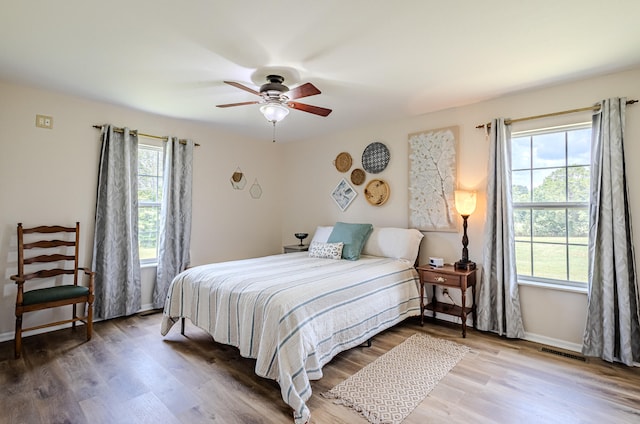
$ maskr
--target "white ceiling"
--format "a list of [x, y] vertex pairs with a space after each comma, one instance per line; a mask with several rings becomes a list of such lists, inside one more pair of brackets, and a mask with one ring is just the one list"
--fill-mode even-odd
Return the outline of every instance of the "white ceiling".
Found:
[[[278, 141], [296, 141], [387, 119], [396, 119], [472, 103], [522, 90], [640, 66], [640, 1], [636, 0], [403, 0], [188, 0], [182, 1], [138, 0], [49, 0], [3, 1], [0, 17], [0, 79], [43, 87], [167, 116], [204, 122], [257, 139], [271, 140], [271, 125], [260, 115], [257, 105], [221, 109], [214, 105], [256, 100], [254, 95], [222, 83], [228, 79], [257, 89], [267, 68], [281, 69], [293, 77], [284, 82], [291, 87], [310, 81], [323, 92], [319, 94], [299, 101], [333, 109], [333, 113], [325, 118], [294, 110], [277, 126]], [[123, 123], [135, 127], [135, 122]]]

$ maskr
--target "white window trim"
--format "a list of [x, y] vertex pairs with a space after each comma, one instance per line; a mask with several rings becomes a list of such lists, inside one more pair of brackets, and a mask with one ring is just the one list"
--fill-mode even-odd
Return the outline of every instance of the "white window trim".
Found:
[[547, 283], [542, 281], [536, 280], [527, 280], [519, 276], [517, 282], [519, 286], [528, 286], [541, 288], [561, 291], [575, 293], [588, 294], [588, 285], [580, 286], [575, 286], [568, 283]]

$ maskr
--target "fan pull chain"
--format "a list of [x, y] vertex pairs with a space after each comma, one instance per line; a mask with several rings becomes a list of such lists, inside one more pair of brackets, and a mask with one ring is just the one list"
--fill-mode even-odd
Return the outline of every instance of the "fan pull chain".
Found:
[[276, 121], [272, 121], [273, 123], [273, 138], [272, 142], [276, 143]]

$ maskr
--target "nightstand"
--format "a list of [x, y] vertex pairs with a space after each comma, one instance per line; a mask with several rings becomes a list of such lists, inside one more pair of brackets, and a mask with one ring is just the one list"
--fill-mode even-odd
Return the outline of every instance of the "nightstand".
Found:
[[301, 245], [297, 244], [299, 245], [291, 245], [283, 246], [284, 253], [288, 253], [301, 252], [308, 251], [309, 247], [309, 245], [305, 244]]
[[[472, 312], [473, 324], [474, 329], [476, 325], [476, 306], [475, 302], [476, 270], [457, 270], [451, 265], [447, 265], [437, 268], [425, 265], [416, 267], [420, 277], [421, 326], [424, 322], [424, 316], [425, 310], [429, 310], [433, 311], [433, 318], [436, 319], [436, 313], [442, 313], [460, 317], [462, 324], [462, 336], [466, 338], [467, 316], [467, 312]], [[436, 301], [436, 286], [444, 288], [453, 288], [461, 290], [461, 306]], [[424, 288], [425, 284], [433, 284], [433, 295], [429, 303], [425, 306], [424, 299]], [[470, 286], [472, 290], [472, 305], [469, 309], [466, 305], [466, 292]]]

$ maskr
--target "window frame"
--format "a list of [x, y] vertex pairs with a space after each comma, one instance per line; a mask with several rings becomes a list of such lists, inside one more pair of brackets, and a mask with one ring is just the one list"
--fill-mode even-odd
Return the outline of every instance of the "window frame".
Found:
[[[515, 131], [511, 134], [511, 144], [515, 138], [530, 137], [547, 134], [560, 133], [565, 133], [564, 157], [565, 163], [560, 165], [533, 167], [533, 145], [530, 144], [529, 166], [525, 168], [515, 168], [511, 163], [511, 172], [518, 171], [530, 171], [530, 191], [531, 198], [529, 202], [518, 202], [514, 201], [512, 192], [512, 217], [515, 223], [515, 214], [518, 210], [529, 211], [529, 241], [522, 242], [517, 240], [514, 234], [514, 243], [516, 247], [518, 243], [527, 243], [530, 249], [529, 256], [531, 275], [517, 274], [518, 283], [529, 285], [537, 285], [552, 288], [583, 291], [587, 289], [588, 282], [571, 280], [571, 268], [570, 264], [571, 252], [571, 246], [585, 247], [584, 243], [571, 243], [569, 211], [574, 210], [582, 210], [587, 212], [587, 220], [590, 206], [590, 201], [583, 202], [569, 201], [562, 202], [534, 201], [533, 197], [534, 184], [534, 171], [548, 169], [565, 169], [565, 193], [569, 192], [570, 181], [568, 177], [570, 168], [583, 168], [588, 165], [590, 179], [591, 177], [591, 164], [571, 164], [566, 133], [570, 131], [587, 129], [592, 130], [591, 122], [579, 122], [573, 124], [558, 126]], [[565, 270], [566, 280], [536, 276], [535, 271], [534, 245], [543, 245], [545, 244], [564, 246], [565, 254]], [[535, 210], [542, 211], [558, 210], [565, 211], [565, 230], [564, 243], [538, 241], [534, 242], [534, 214]], [[587, 235], [587, 250], [588, 248], [588, 233]]]
[[[138, 142], [138, 169], [139, 171], [140, 157], [141, 150], [146, 150], [153, 151], [159, 154], [158, 162], [158, 174], [154, 175], [143, 175], [138, 171], [138, 247], [141, 266], [150, 266], [157, 265], [158, 260], [160, 231], [160, 226], [162, 206], [162, 188], [164, 157], [164, 144], [160, 141], [156, 142], [150, 140], [143, 143]], [[153, 207], [157, 208], [157, 220], [155, 254], [153, 258], [142, 259], [140, 255], [140, 242], [141, 238], [140, 229], [140, 210], [144, 207]], [[159, 196], [157, 201], [144, 201], [140, 200], [140, 178], [145, 176], [159, 179]], [[156, 191], [158, 188], [158, 184], [156, 184]]]

